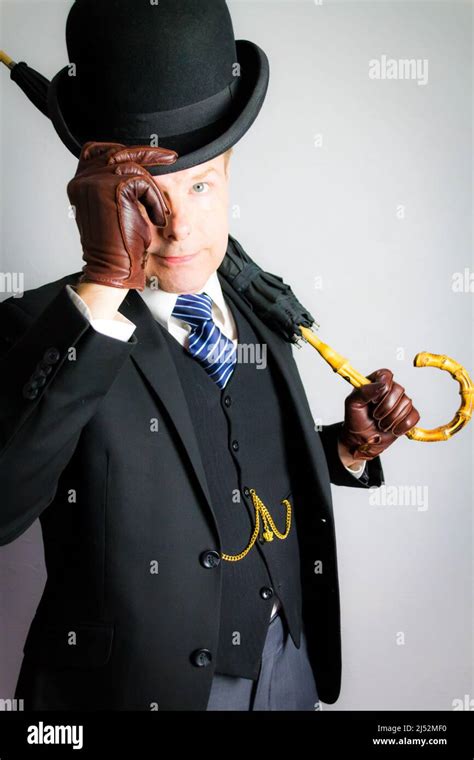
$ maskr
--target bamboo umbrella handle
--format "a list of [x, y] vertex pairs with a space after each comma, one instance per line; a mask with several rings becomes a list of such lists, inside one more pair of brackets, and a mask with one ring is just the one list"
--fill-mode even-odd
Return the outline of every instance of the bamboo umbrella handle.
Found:
[[[413, 361], [415, 367], [434, 367], [449, 372], [454, 379], [460, 384], [461, 405], [453, 418], [449, 423], [430, 430], [417, 427], [414, 427], [405, 434], [408, 439], [425, 442], [431, 442], [447, 440], [464, 427], [472, 417], [474, 402], [474, 385], [466, 369], [453, 359], [445, 355], [434, 354], [426, 352], [420, 352], [415, 357]], [[356, 388], [371, 382], [349, 364], [348, 360], [318, 338], [312, 330], [301, 325], [299, 328], [304, 339], [313, 346], [333, 369], [338, 374]]]

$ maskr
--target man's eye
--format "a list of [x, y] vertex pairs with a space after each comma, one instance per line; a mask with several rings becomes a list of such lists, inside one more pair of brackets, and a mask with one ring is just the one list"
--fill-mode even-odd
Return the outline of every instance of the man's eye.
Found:
[[205, 192], [206, 192], [206, 188], [208, 187], [208, 183], [204, 182], [194, 183], [193, 187], [199, 195]]

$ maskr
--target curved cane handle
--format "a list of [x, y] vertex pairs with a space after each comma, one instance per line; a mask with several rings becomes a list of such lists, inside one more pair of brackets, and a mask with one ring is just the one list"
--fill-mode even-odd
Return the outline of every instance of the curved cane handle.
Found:
[[[425, 367], [429, 366], [447, 371], [458, 381], [460, 388], [461, 404], [453, 419], [449, 423], [430, 430], [414, 427], [405, 434], [408, 439], [425, 442], [431, 442], [447, 440], [468, 423], [472, 416], [474, 403], [474, 385], [466, 369], [460, 364], [450, 357], [426, 352], [420, 352], [415, 357], [413, 362], [415, 367]], [[355, 387], [360, 387], [371, 382], [367, 378], [356, 370], [349, 364], [348, 360], [318, 338], [312, 330], [300, 325], [299, 328], [305, 340], [311, 344], [334, 370], [338, 374]]]
[[417, 367], [433, 367], [443, 370], [448, 371], [459, 384], [459, 391], [461, 398], [461, 405], [452, 420], [446, 424], [431, 430], [415, 427], [407, 432], [406, 436], [413, 440], [428, 442], [447, 440], [468, 423], [473, 413], [474, 397], [474, 385], [466, 369], [455, 360], [445, 355], [434, 354], [427, 352], [420, 352], [414, 357], [413, 364]]

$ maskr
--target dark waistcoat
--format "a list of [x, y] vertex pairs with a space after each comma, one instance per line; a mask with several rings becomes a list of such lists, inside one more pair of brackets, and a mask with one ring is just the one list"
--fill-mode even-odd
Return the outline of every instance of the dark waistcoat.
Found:
[[[291, 418], [270, 352], [263, 353], [259, 338], [241, 310], [227, 299], [238, 329], [237, 363], [225, 388], [221, 390], [197, 360], [163, 327], [183, 387], [197, 436], [221, 541], [221, 552], [231, 555], [240, 554], [248, 544], [255, 525], [255, 510], [249, 490], [253, 488], [268, 509], [278, 530], [284, 535], [286, 528], [286, 506], [280, 502], [288, 497], [294, 511], [289, 465], [289, 434]], [[237, 561], [221, 559], [222, 589], [219, 641], [216, 662], [217, 673], [254, 679], [258, 677], [261, 655], [275, 596], [280, 599], [290, 634], [296, 646], [300, 646], [301, 624], [301, 587], [299, 550], [295, 518], [293, 514], [288, 538], [268, 541], [260, 537], [246, 556]], [[260, 354], [255, 353], [259, 343]]]

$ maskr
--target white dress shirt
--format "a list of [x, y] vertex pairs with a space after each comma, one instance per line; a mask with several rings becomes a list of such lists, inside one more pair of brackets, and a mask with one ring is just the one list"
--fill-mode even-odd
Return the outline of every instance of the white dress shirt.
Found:
[[[171, 315], [176, 303], [177, 294], [164, 291], [158, 288], [151, 288], [147, 286], [144, 291], [138, 291], [155, 319], [177, 340], [184, 346], [191, 329], [188, 324]], [[212, 311], [213, 319], [224, 335], [237, 344], [238, 334], [237, 329], [233, 315], [224, 298], [221, 286], [215, 270], [197, 293], [206, 292], [213, 300]], [[137, 327], [128, 319], [124, 322], [116, 320], [94, 319], [87, 305], [71, 286], [67, 285], [67, 290], [74, 303], [95, 330], [110, 337], [127, 342]], [[359, 479], [365, 468], [365, 461], [358, 470], [353, 470], [345, 465], [346, 470]], [[281, 605], [277, 597], [272, 609], [271, 618]]]

